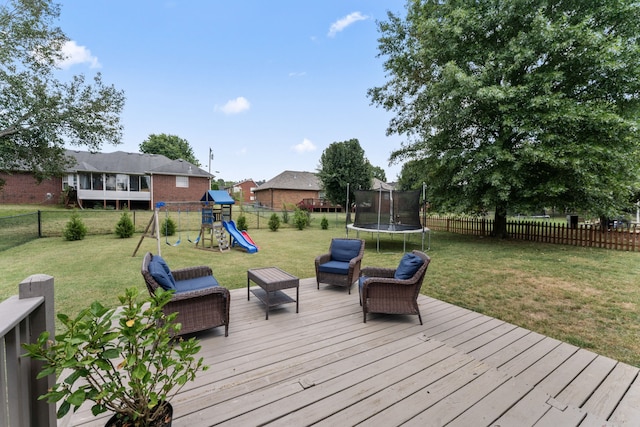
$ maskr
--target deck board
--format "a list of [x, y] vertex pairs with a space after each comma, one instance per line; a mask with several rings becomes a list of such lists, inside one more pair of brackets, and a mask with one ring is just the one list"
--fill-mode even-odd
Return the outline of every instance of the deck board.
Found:
[[[203, 344], [200, 354], [211, 368], [182, 390], [174, 399], [174, 426], [198, 427], [216, 425], [243, 426], [265, 425], [282, 426], [315, 425], [325, 426], [376, 425], [394, 426], [487, 425], [515, 426], [598, 425], [640, 425], [640, 379], [636, 368], [496, 319], [425, 296], [419, 296], [424, 325], [420, 325], [416, 316], [369, 315], [365, 325], [355, 286], [350, 296], [343, 288], [323, 286], [318, 290], [314, 279], [301, 279], [299, 314], [292, 303], [271, 309], [266, 321], [264, 307], [256, 298], [247, 299], [247, 288], [232, 290], [229, 336], [225, 338], [222, 327], [196, 334]], [[104, 425], [106, 415], [95, 419], [87, 406], [75, 414], [67, 425], [91, 427]]]

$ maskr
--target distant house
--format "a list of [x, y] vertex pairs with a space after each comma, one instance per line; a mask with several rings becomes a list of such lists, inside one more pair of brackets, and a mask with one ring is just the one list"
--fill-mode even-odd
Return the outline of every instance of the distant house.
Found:
[[17, 171], [11, 174], [0, 174], [6, 183], [0, 194], [0, 203], [21, 203], [54, 204], [59, 203], [68, 189], [74, 190], [74, 198], [81, 207], [103, 206], [118, 209], [126, 206], [132, 209], [151, 209], [157, 201], [172, 202], [199, 201], [202, 194], [210, 189], [211, 174], [184, 160], [173, 160], [161, 155], [123, 152], [101, 153], [67, 150], [66, 154], [76, 160], [76, 164], [68, 169], [62, 177], [51, 178], [39, 184], [29, 172]]
[[320, 199], [322, 192], [321, 183], [316, 174], [310, 172], [294, 171], [285, 171], [257, 187], [254, 192], [256, 202], [263, 206], [275, 209], [280, 209], [284, 206], [290, 207], [296, 205], [305, 198]]
[[235, 184], [229, 189], [229, 193], [232, 194], [235, 199], [243, 203], [254, 203], [256, 199], [254, 192], [258, 186], [253, 179], [246, 179]]

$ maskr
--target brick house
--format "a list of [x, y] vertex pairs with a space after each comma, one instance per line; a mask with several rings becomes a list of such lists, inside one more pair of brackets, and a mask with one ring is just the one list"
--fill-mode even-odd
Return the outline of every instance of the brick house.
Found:
[[274, 209], [282, 209], [284, 205], [289, 209], [295, 206], [301, 206], [305, 201], [313, 203], [318, 203], [324, 200], [324, 193], [321, 182], [315, 173], [300, 171], [285, 171], [255, 189], [255, 199], [260, 205]]
[[83, 151], [67, 150], [67, 155], [75, 159], [76, 163], [61, 177], [55, 177], [38, 184], [30, 173], [20, 171], [10, 174], [0, 174], [6, 183], [0, 194], [0, 203], [15, 204], [31, 203], [36, 204], [56, 204], [62, 202], [66, 189], [73, 188], [77, 196], [77, 202], [80, 206], [89, 208], [97, 205], [119, 209], [126, 206], [132, 209], [151, 209], [157, 201], [172, 202], [186, 202], [199, 201], [203, 194], [210, 189], [211, 174], [184, 160], [173, 160], [161, 155], [123, 152], [119, 151], [111, 153], [94, 153]]
[[232, 187], [228, 189], [230, 194], [237, 200], [243, 203], [249, 204], [256, 202], [256, 197], [254, 192], [258, 186], [253, 179], [248, 179], [235, 183]]

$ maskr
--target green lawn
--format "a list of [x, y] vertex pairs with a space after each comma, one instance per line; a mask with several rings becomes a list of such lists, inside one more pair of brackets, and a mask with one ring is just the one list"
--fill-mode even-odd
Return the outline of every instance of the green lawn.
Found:
[[[435, 232], [431, 236], [431, 249], [426, 251], [432, 258], [422, 290], [424, 294], [504, 320], [636, 366], [640, 366], [640, 290], [638, 286], [640, 255], [635, 253], [474, 237]], [[131, 285], [145, 290], [139, 267], [145, 251], [157, 252], [157, 241], [146, 237], [136, 256], [132, 256], [141, 234], [132, 238], [120, 239], [111, 235], [89, 235], [83, 241], [69, 242], [57, 237], [39, 239], [0, 253], [0, 301], [17, 292], [17, 283], [32, 274], [43, 273], [55, 277], [56, 311], [72, 314], [96, 299], [107, 305], [116, 305], [118, 294]], [[344, 237], [344, 227], [334, 214], [326, 214], [331, 221], [330, 230], [320, 230], [318, 215], [309, 230], [299, 231], [287, 226], [276, 232], [266, 230], [266, 218], [261, 218], [260, 229], [251, 228], [255, 222], [249, 217], [250, 234], [261, 249], [251, 256], [238, 248], [225, 253], [197, 249], [183, 237], [183, 243], [174, 247], [161, 242], [161, 252], [172, 268], [204, 264], [211, 266], [219, 282], [229, 288], [246, 287], [246, 269], [274, 265], [302, 278], [314, 277], [314, 256], [327, 251], [331, 237]], [[367, 244], [363, 265], [396, 266], [402, 254], [402, 237], [382, 236], [378, 254], [375, 237], [363, 234]], [[419, 238], [414, 235], [406, 250], [421, 248]]]

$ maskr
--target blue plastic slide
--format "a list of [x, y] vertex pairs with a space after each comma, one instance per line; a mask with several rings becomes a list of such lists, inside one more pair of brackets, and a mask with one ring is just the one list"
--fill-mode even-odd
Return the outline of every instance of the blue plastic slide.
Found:
[[226, 230], [230, 235], [232, 237], [232, 241], [231, 245], [233, 246], [237, 245], [245, 249], [249, 253], [255, 253], [259, 250], [257, 247], [246, 240], [242, 234], [237, 228], [235, 222], [232, 220], [228, 222], [223, 220], [223, 225]]

